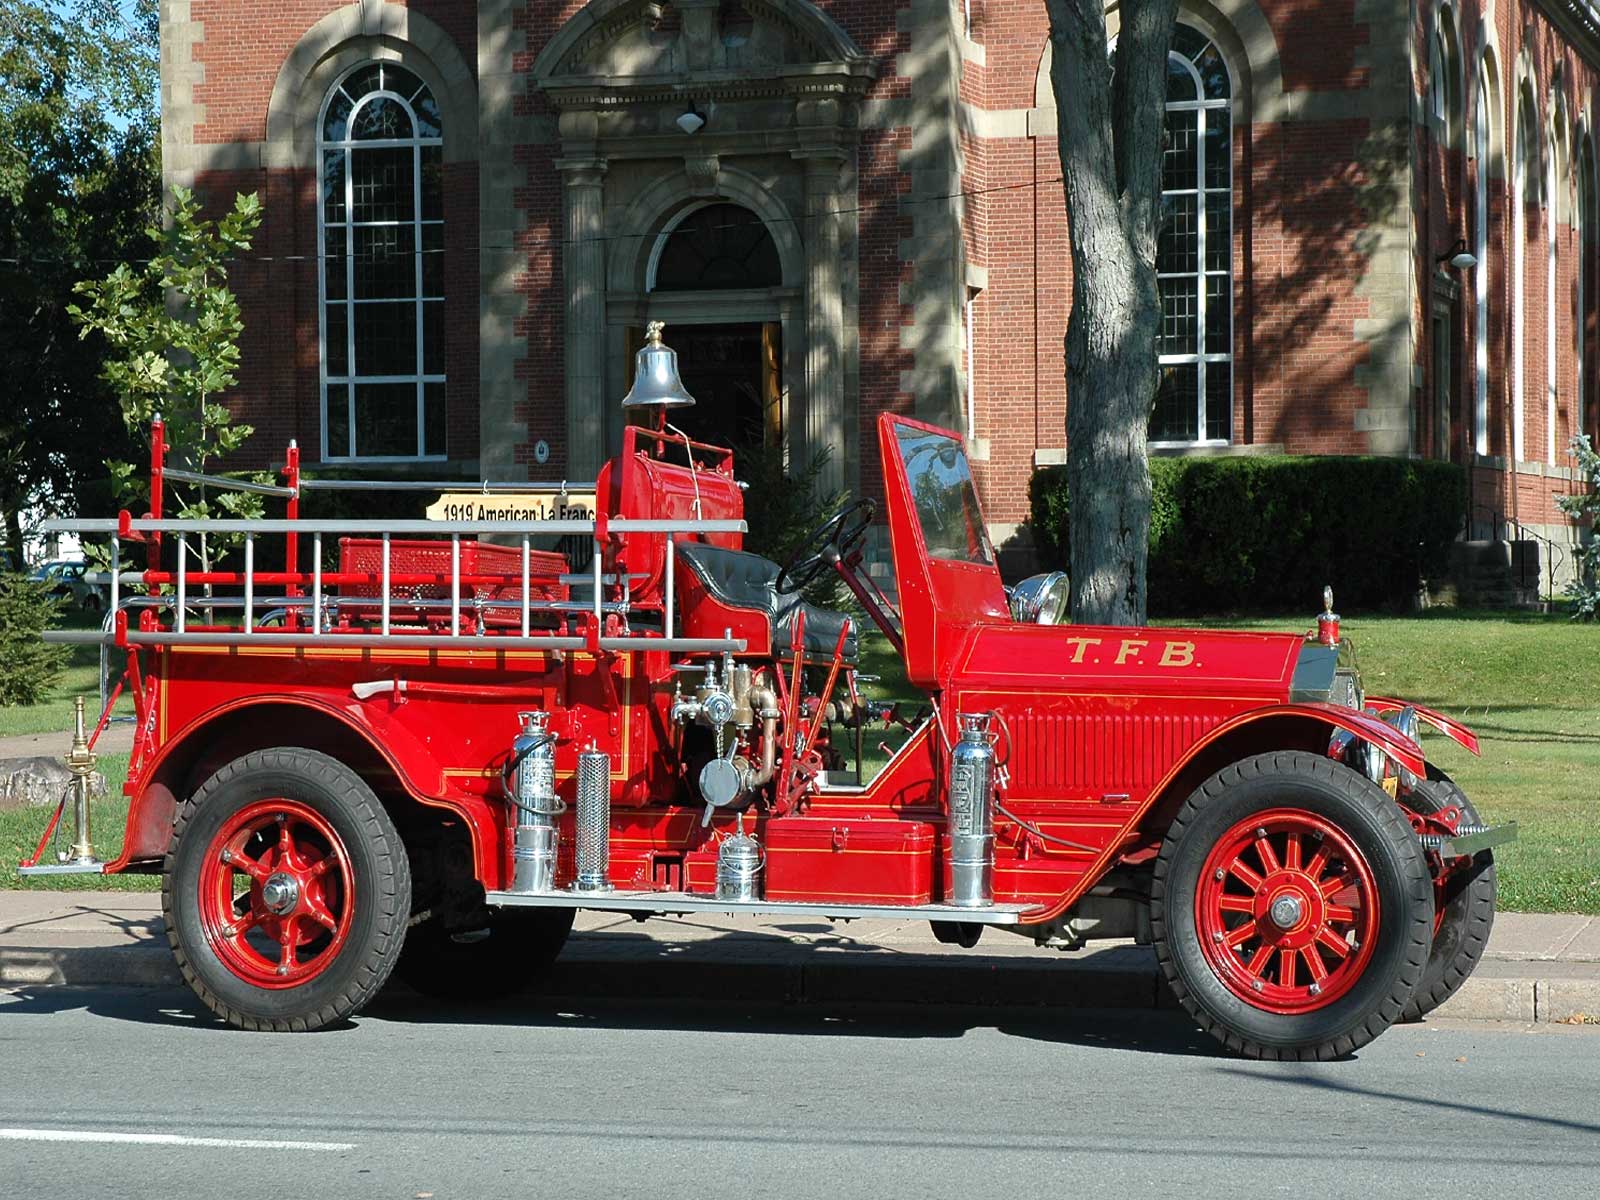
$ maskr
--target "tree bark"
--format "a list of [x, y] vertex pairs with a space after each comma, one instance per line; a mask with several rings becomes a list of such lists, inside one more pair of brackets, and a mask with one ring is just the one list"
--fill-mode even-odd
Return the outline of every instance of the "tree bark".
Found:
[[6, 537], [6, 548], [11, 552], [11, 570], [18, 572], [26, 572], [26, 561], [24, 555], [24, 542], [20, 519], [20, 512], [15, 506], [7, 505], [4, 511], [4, 522]]
[[1146, 574], [1151, 487], [1146, 445], [1148, 423], [1158, 381], [1156, 340], [1162, 318], [1155, 269], [1167, 56], [1178, 0], [1124, 0], [1113, 75], [1102, 0], [1046, 0], [1052, 43], [1051, 82], [1057, 105], [1059, 154], [1063, 170], [1073, 268], [1072, 307], [1065, 340], [1072, 611], [1077, 623], [1143, 624], [1147, 613]]

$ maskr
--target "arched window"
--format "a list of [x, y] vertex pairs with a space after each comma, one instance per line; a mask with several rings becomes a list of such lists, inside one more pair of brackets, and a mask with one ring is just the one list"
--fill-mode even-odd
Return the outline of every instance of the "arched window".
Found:
[[391, 63], [372, 63], [352, 71], [329, 94], [319, 132], [321, 175], [319, 226], [322, 256], [322, 339], [323, 459], [411, 459], [446, 457], [443, 295], [442, 126], [438, 107], [429, 89], [412, 73]]
[[1588, 430], [1586, 390], [1594, 386], [1596, 335], [1596, 302], [1599, 297], [1596, 276], [1596, 240], [1599, 229], [1600, 213], [1596, 209], [1595, 161], [1592, 132], [1585, 129], [1580, 139], [1576, 163], [1577, 177], [1577, 201], [1575, 239], [1578, 253], [1576, 314], [1577, 385], [1573, 406], [1573, 431], [1580, 432]]
[[712, 203], [685, 211], [666, 226], [656, 244], [648, 267], [647, 291], [684, 291], [774, 287], [782, 284], [781, 264], [773, 238], [759, 215], [741, 206], [727, 203]]
[[1488, 370], [1490, 246], [1489, 227], [1491, 218], [1489, 185], [1491, 146], [1491, 125], [1494, 93], [1488, 59], [1480, 63], [1473, 115], [1473, 151], [1476, 163], [1475, 194], [1474, 252], [1477, 262], [1474, 272], [1474, 397], [1473, 432], [1475, 454], [1487, 456], [1488, 452]]
[[1457, 147], [1461, 121], [1461, 91], [1454, 15], [1450, 4], [1443, 4], [1438, 8], [1431, 40], [1428, 84], [1429, 92], [1429, 119], [1434, 138], [1440, 146]]
[[1527, 258], [1527, 210], [1530, 204], [1537, 204], [1541, 176], [1535, 102], [1527, 87], [1518, 88], [1513, 193], [1512, 246], [1513, 250], [1512, 281], [1512, 452], [1515, 461], [1525, 461], [1526, 339], [1527, 308], [1525, 295]]
[[1231, 82], [1228, 68], [1216, 46], [1194, 28], [1179, 24], [1174, 31], [1168, 63], [1165, 144], [1162, 169], [1161, 222], [1157, 252], [1157, 273], [1164, 311], [1158, 345], [1161, 380], [1150, 423], [1149, 438], [1155, 444], [1227, 443], [1232, 434], [1232, 275]]
[[1562, 181], [1565, 175], [1565, 106], [1557, 92], [1550, 105], [1549, 152], [1546, 157], [1544, 181], [1546, 249], [1545, 329], [1546, 333], [1546, 416], [1547, 464], [1555, 465], [1557, 452], [1557, 407], [1559, 387], [1557, 296], [1557, 229], [1562, 216]]
[[1449, 60], [1442, 31], [1437, 29], [1432, 40], [1429, 82], [1429, 113], [1435, 140], [1441, 144], [1449, 144], [1449, 114], [1448, 81]]

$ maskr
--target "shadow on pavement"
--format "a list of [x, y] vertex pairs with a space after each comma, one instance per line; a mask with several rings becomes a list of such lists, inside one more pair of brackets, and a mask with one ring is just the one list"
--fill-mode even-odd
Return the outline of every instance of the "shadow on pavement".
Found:
[[719, 1004], [712, 995], [699, 1002], [592, 996], [523, 997], [476, 1005], [435, 1001], [394, 982], [358, 1017], [314, 1034], [272, 1035], [230, 1030], [187, 990], [56, 986], [13, 989], [0, 1015], [45, 1015], [76, 1011], [138, 1025], [236, 1032], [241, 1037], [333, 1037], [376, 1022], [397, 1025], [490, 1025], [510, 1030], [566, 1028], [706, 1032], [910, 1040], [959, 1039], [971, 1030], [992, 1028], [1008, 1036], [1039, 1042], [1211, 1059], [1224, 1058], [1226, 1054], [1179, 1012], [1083, 1010], [1042, 1012], [1012, 1009], [979, 1010], [963, 1006], [767, 1006], [744, 1003]]
[[1600, 1124], [1551, 1116], [1515, 1112], [1490, 1105], [1446, 1100], [1431, 1096], [1410, 1096], [1400, 1093], [1363, 1087], [1348, 1081], [1309, 1075], [1266, 1076], [1239, 1068], [1230, 1066], [1220, 1068], [1223, 1073], [1279, 1084], [1317, 1090], [1328, 1094], [1330, 1100], [1341, 1097], [1351, 1099], [1384, 1101], [1476, 1116], [1484, 1116], [1536, 1126], [1600, 1135]]

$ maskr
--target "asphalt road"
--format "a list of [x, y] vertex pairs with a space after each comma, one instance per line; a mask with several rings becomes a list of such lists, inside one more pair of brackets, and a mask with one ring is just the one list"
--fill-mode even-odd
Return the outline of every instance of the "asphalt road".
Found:
[[1600, 1180], [1600, 1029], [1442, 1024], [1393, 1029], [1348, 1062], [1265, 1066], [1224, 1057], [1177, 1014], [1077, 1015], [1055, 1020], [977, 1021], [938, 1008], [900, 1017], [722, 1011], [712, 995], [692, 1013], [637, 1004], [557, 1010], [440, 1011], [394, 992], [349, 1027], [314, 1035], [237, 1034], [199, 1016], [188, 993], [52, 988], [0, 995], [0, 1191], [37, 1200], [56, 1197], [450, 1198], [827, 1198], [1095, 1196], [1594, 1196]]

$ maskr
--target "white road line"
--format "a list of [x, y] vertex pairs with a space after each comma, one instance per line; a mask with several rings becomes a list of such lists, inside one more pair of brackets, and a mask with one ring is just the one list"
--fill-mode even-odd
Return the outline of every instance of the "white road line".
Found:
[[103, 1131], [13, 1128], [0, 1128], [0, 1141], [27, 1141], [116, 1144], [206, 1148], [316, 1151], [348, 1151], [357, 1147], [352, 1143], [314, 1142], [198, 1137], [153, 1133], [127, 1133]]

